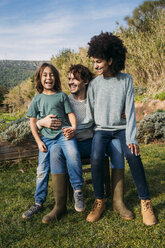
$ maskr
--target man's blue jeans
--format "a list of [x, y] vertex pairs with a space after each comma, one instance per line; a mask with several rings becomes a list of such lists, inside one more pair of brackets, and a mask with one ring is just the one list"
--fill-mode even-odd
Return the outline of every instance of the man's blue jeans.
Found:
[[[119, 139], [126, 158], [128, 162], [131, 172], [134, 181], [139, 195], [139, 198], [145, 200], [145, 199], [149, 199], [149, 193], [146, 180], [144, 169], [140, 156], [135, 156], [135, 154], [132, 154], [131, 151], [126, 144], [125, 131], [126, 130], [114, 131], [105, 131], [99, 130], [101, 131], [95, 131], [92, 144], [91, 163], [92, 179], [94, 190], [94, 195], [96, 199], [100, 199], [104, 198], [104, 166], [103, 168], [104, 160], [104, 154], [112, 139]], [[118, 153], [116, 150], [115, 156], [118, 157]]]
[[54, 158], [53, 153], [56, 153], [56, 150], [52, 149], [53, 146], [57, 144], [61, 149], [63, 153], [66, 160], [68, 172], [70, 179], [70, 181], [74, 190], [79, 189], [81, 189], [83, 184], [82, 172], [82, 168], [80, 156], [78, 149], [76, 140], [73, 138], [67, 141], [63, 134], [61, 134], [55, 139], [51, 139], [44, 137], [41, 138], [42, 140], [45, 144], [47, 148], [47, 152], [43, 152], [39, 151], [39, 156], [37, 172], [36, 185], [35, 198], [35, 202], [37, 203], [44, 204], [42, 203], [46, 200], [47, 192], [47, 188], [49, 176], [50, 168], [54, 162]]
[[[120, 169], [125, 167], [124, 160], [124, 158], [120, 143], [120, 141], [116, 139], [114, 139], [109, 145], [110, 149], [110, 153], [107, 154], [110, 155], [111, 161], [111, 167], [114, 168], [120, 168]], [[54, 149], [54, 152], [51, 152], [51, 155], [52, 153], [54, 163], [51, 164], [51, 172], [52, 174], [56, 174], [65, 173], [65, 159], [62, 151], [60, 147], [58, 144], [54, 144], [51, 149], [53, 151]], [[77, 141], [78, 148], [80, 153], [81, 159], [85, 158], [89, 158], [91, 157], [92, 139], [88, 139], [81, 141]], [[118, 152], [118, 156], [114, 156], [114, 153], [115, 155], [117, 150]]]

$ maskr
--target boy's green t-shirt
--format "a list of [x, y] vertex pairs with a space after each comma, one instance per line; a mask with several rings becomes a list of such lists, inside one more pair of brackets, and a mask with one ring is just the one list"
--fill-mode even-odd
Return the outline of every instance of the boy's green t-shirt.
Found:
[[60, 91], [51, 95], [47, 95], [43, 93], [41, 93], [35, 96], [32, 101], [28, 110], [27, 115], [29, 117], [33, 117], [39, 119], [46, 117], [48, 115], [53, 114], [51, 115], [56, 115], [56, 118], [61, 120], [62, 124], [57, 131], [49, 128], [42, 128], [41, 133], [44, 136], [51, 139], [55, 139], [61, 132], [62, 134], [62, 127], [66, 126], [70, 126], [70, 124], [67, 113], [68, 114], [72, 112], [73, 112], [67, 95], [63, 92]]

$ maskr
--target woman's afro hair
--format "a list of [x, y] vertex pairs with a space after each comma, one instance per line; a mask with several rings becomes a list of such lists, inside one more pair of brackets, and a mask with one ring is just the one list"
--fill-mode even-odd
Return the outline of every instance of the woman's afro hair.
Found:
[[88, 56], [90, 57], [104, 59], [107, 61], [109, 61], [112, 57], [112, 63], [110, 67], [110, 68], [112, 75], [116, 75], [119, 72], [125, 68], [125, 64], [126, 54], [127, 51], [124, 45], [123, 46], [123, 42], [118, 36], [111, 34], [113, 33], [104, 32], [106, 33], [101, 32], [101, 34], [96, 36], [93, 36], [88, 44], [89, 45], [88, 52]]

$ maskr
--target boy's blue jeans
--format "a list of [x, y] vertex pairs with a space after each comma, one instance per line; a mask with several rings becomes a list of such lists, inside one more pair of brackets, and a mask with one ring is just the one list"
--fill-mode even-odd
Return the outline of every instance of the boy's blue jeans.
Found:
[[[92, 179], [94, 190], [94, 195], [96, 199], [100, 199], [104, 198], [104, 166], [103, 168], [104, 160], [104, 154], [112, 139], [119, 139], [126, 158], [128, 162], [134, 182], [137, 188], [138, 194], [139, 194], [139, 198], [145, 200], [145, 199], [149, 199], [149, 192], [147, 184], [143, 165], [140, 156], [135, 156], [135, 154], [132, 154], [126, 143], [125, 132], [125, 130], [113, 131], [106, 131], [98, 130], [100, 131], [95, 131], [92, 144], [91, 163]], [[117, 150], [115, 155], [117, 158], [118, 154]]]
[[[39, 175], [39, 171], [42, 171], [43, 175], [41, 179], [36, 181], [35, 201], [41, 204], [46, 200], [47, 192], [47, 187], [49, 176], [50, 169], [52, 174], [61, 174], [66, 172], [65, 161], [65, 157], [61, 147], [57, 141], [56, 143], [52, 145], [49, 152], [41, 165], [40, 163], [37, 170], [37, 175]], [[111, 161], [111, 167], [114, 168], [124, 168], [125, 164], [124, 163], [123, 151], [122, 153], [121, 145], [119, 140], [114, 139], [109, 144], [110, 150], [109, 148], [110, 152], [108, 155], [110, 155]], [[92, 140], [93, 139], [88, 139], [81, 141], [77, 141], [78, 149], [80, 153], [81, 158], [88, 158], [91, 156]], [[118, 150], [118, 156], [115, 156], [115, 155]]]
[[41, 138], [43, 142], [44, 142], [47, 148], [47, 152], [43, 152], [39, 151], [39, 155], [37, 173], [36, 184], [35, 199], [35, 203], [43, 204], [43, 203], [46, 199], [47, 193], [47, 189], [48, 181], [49, 177], [50, 167], [52, 167], [55, 162], [54, 159], [54, 153], [56, 153], [56, 150], [52, 149], [55, 144], [57, 144], [61, 149], [63, 153], [66, 160], [68, 172], [70, 179], [70, 181], [74, 190], [79, 189], [81, 189], [83, 184], [82, 172], [82, 168], [80, 156], [78, 149], [76, 140], [73, 138], [67, 141], [63, 134], [61, 134], [55, 139], [51, 139], [44, 137]]

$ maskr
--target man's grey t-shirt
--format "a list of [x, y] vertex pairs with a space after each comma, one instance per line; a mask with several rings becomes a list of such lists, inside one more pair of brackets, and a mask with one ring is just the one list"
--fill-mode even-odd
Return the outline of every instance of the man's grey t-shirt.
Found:
[[87, 100], [85, 99], [80, 101], [75, 99], [74, 98], [72, 94], [71, 93], [68, 97], [72, 108], [77, 120], [77, 129], [75, 137], [79, 141], [85, 140], [93, 137], [93, 129], [87, 122], [85, 125], [81, 124], [85, 118], [86, 114], [86, 108]]

